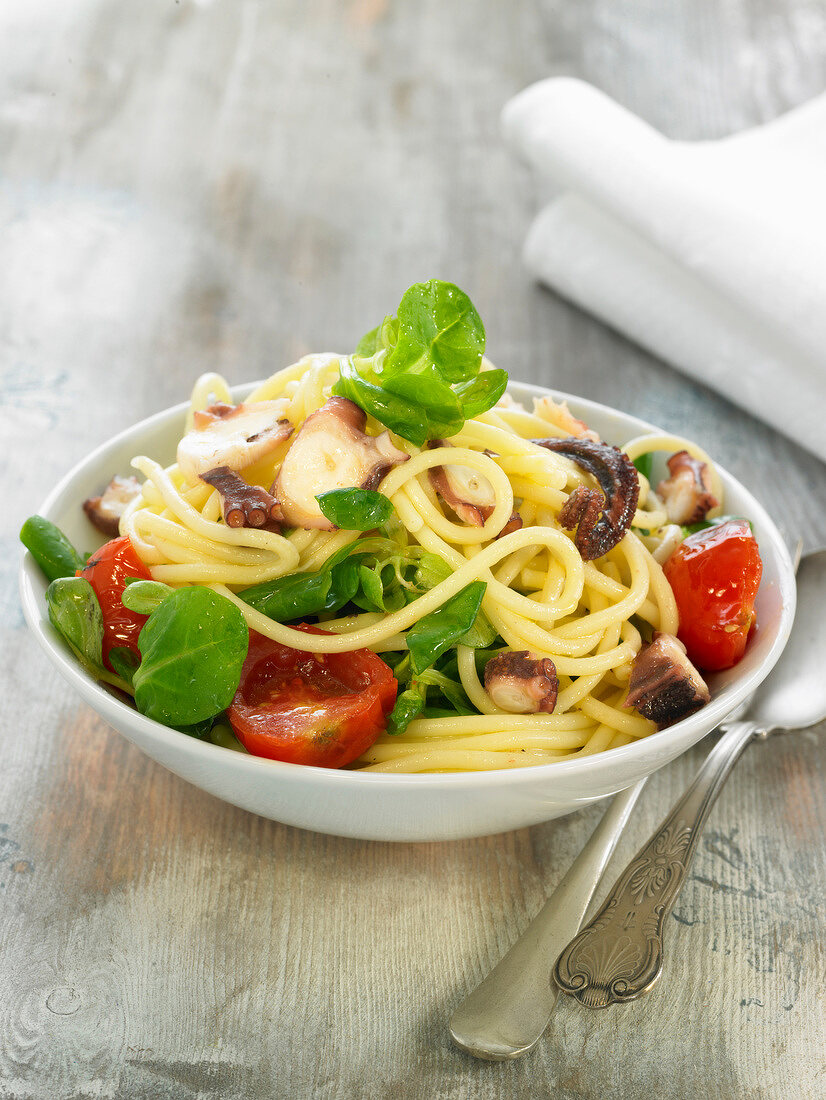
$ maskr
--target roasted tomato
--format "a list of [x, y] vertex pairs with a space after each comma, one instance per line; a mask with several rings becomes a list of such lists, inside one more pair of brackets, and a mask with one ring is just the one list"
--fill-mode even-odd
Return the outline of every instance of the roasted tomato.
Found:
[[149, 571], [137, 555], [128, 537], [123, 536], [109, 541], [91, 556], [85, 567], [76, 574], [90, 581], [100, 604], [104, 621], [103, 655], [106, 666], [112, 668], [108, 658], [109, 651], [116, 647], [127, 647], [139, 655], [138, 636], [147, 619], [147, 615], [140, 615], [122, 606], [121, 597], [128, 578], [152, 579]]
[[[384, 730], [396, 697], [397, 683], [389, 666], [371, 651], [365, 649], [341, 654], [317, 654], [296, 650], [251, 632], [249, 649], [237, 693], [227, 712], [230, 722], [241, 743], [252, 754], [288, 762], [338, 768], [358, 758]], [[298, 629], [317, 634], [327, 633], [314, 627], [302, 624]]]
[[711, 671], [729, 668], [738, 662], [743, 655], [749, 633], [755, 622], [754, 603], [763, 571], [757, 543], [747, 522], [733, 519], [689, 536], [665, 563], [664, 571], [674, 593], [679, 613], [678, 637], [686, 647], [689, 658], [697, 667]]

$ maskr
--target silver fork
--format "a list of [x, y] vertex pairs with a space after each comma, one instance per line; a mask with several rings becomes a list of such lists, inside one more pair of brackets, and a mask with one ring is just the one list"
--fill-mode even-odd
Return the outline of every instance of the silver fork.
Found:
[[[562, 951], [575, 937], [612, 854], [645, 784], [644, 778], [633, 787], [616, 795], [596, 829], [560, 884], [528, 927], [495, 968], [455, 1011], [449, 1023], [450, 1033], [457, 1045], [474, 1056], [488, 1060], [503, 1060], [518, 1057], [533, 1048], [544, 1033], [558, 997], [557, 983], [550, 974]], [[727, 747], [735, 728], [744, 725], [738, 721], [752, 703], [749, 696], [720, 725]], [[800, 561], [803, 542], [799, 540], [793, 558], [795, 573]], [[721, 741], [708, 755], [716, 760], [723, 749]], [[700, 772], [705, 774], [711, 763], [710, 759]], [[578, 991], [583, 998], [587, 997], [584, 988]]]

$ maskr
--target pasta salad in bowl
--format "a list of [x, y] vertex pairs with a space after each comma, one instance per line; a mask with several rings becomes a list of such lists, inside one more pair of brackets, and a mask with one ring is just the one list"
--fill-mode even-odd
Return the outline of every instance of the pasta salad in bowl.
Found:
[[408, 289], [396, 312], [364, 337], [352, 355], [316, 354], [236, 391], [214, 373], [197, 380], [188, 404], [160, 413], [108, 442], [67, 475], [20, 534], [28, 550], [20, 582], [27, 619], [51, 658], [106, 720], [171, 770], [228, 801], [290, 824], [360, 838], [415, 840], [481, 835], [545, 820], [623, 788], [667, 762], [718, 724], [773, 667], [790, 628], [794, 603], [794, 575], [781, 537], [759, 504], [694, 443], [588, 401], [514, 383], [485, 359], [483, 323], [465, 293], [434, 279]]

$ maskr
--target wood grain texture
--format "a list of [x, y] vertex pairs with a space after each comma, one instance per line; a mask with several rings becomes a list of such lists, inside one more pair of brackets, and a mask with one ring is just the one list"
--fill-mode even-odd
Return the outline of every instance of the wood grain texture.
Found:
[[[710, 138], [768, 119], [823, 89], [826, 79], [826, 10], [817, 0], [521, 0], [448, 5], [432, 0], [142, 0], [6, 0], [0, 7], [0, 354], [5, 486], [0, 612], [4, 651], [0, 770], [0, 1097], [5, 1100], [68, 1098], [480, 1098], [484, 1100], [707, 1097], [812, 1100], [826, 1095], [826, 890], [826, 727], [750, 748], [714, 810], [671, 928], [665, 977], [646, 1001], [598, 1015], [562, 1002], [539, 1049], [515, 1064], [480, 1064], [450, 1047], [445, 1023], [453, 1007], [497, 960], [562, 876], [597, 820], [600, 808], [506, 836], [438, 845], [367, 844], [306, 833], [246, 814], [185, 784], [120, 739], [72, 696], [26, 634], [16, 595], [17, 528], [66, 468], [120, 428], [185, 396], [197, 373], [217, 368], [235, 382], [260, 376], [308, 350], [349, 347], [417, 279], [440, 274], [466, 287], [487, 322], [490, 356], [519, 378], [575, 391], [693, 436], [751, 488], [792, 540], [826, 544], [826, 470], [815, 458], [531, 283], [519, 263], [520, 244], [539, 197], [498, 141], [498, 111], [507, 97], [540, 76], [562, 72], [587, 78], [675, 138]], [[704, 752], [701, 745], [653, 778], [615, 860], [621, 867], [686, 784]]]

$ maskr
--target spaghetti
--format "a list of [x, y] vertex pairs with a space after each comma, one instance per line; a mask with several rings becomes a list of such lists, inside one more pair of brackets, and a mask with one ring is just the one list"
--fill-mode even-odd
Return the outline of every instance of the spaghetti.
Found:
[[[553, 661], [559, 680], [554, 713], [516, 714], [501, 709], [485, 688], [480, 651], [464, 643], [455, 647], [451, 692], [463, 697], [458, 712], [442, 716], [427, 707], [397, 735], [385, 733], [351, 766], [371, 771], [414, 772], [498, 769], [532, 765], [602, 751], [651, 734], [655, 725], [624, 705], [632, 663], [647, 631], [677, 632], [675, 597], [654, 554], [668, 524], [664, 505], [641, 473], [639, 501], [629, 529], [614, 548], [595, 560], [583, 561], [570, 531], [562, 527], [559, 514], [577, 487], [592, 488], [592, 477], [570, 459], [537, 445], [533, 439], [570, 435], [541, 406], [529, 412], [507, 400], [467, 420], [446, 446], [429, 449], [392, 434], [392, 445], [409, 457], [385, 475], [376, 488], [393, 506], [392, 542], [409, 561], [434, 556], [445, 566], [440, 579], [392, 610], [316, 616], [325, 633], [311, 634], [265, 615], [244, 600], [245, 590], [285, 577], [316, 572], [337, 555], [376, 541], [370, 532], [297, 528], [287, 533], [224, 523], [219, 491], [175, 465], [165, 468], [149, 456], [137, 456], [132, 464], [145, 478], [139, 495], [128, 505], [119, 525], [155, 579], [171, 586], [204, 585], [227, 598], [240, 609], [250, 629], [287, 647], [320, 654], [344, 654], [365, 648], [404, 661], [408, 631], [474, 582], [485, 584], [481, 607], [495, 641], [484, 650], [523, 652]], [[271, 376], [245, 398], [245, 405], [282, 400], [285, 417], [296, 430], [328, 401], [344, 362], [336, 355], [313, 355]], [[430, 472], [459, 467], [490, 488], [494, 502], [481, 526], [463, 522], [435, 490]], [[686, 451], [711, 469], [716, 499], [722, 500], [720, 482], [707, 456], [689, 440], [658, 434], [634, 439], [623, 448], [632, 461], [654, 451]], [[292, 440], [286, 439], [242, 472], [245, 483], [267, 489], [274, 485]], [[225, 379], [212, 373], [196, 382], [186, 425], [191, 429], [196, 413], [231, 397]], [[368, 417], [365, 433], [376, 437], [386, 426]], [[516, 514], [522, 527], [501, 534]], [[215, 736], [226, 745], [226, 728]]]

